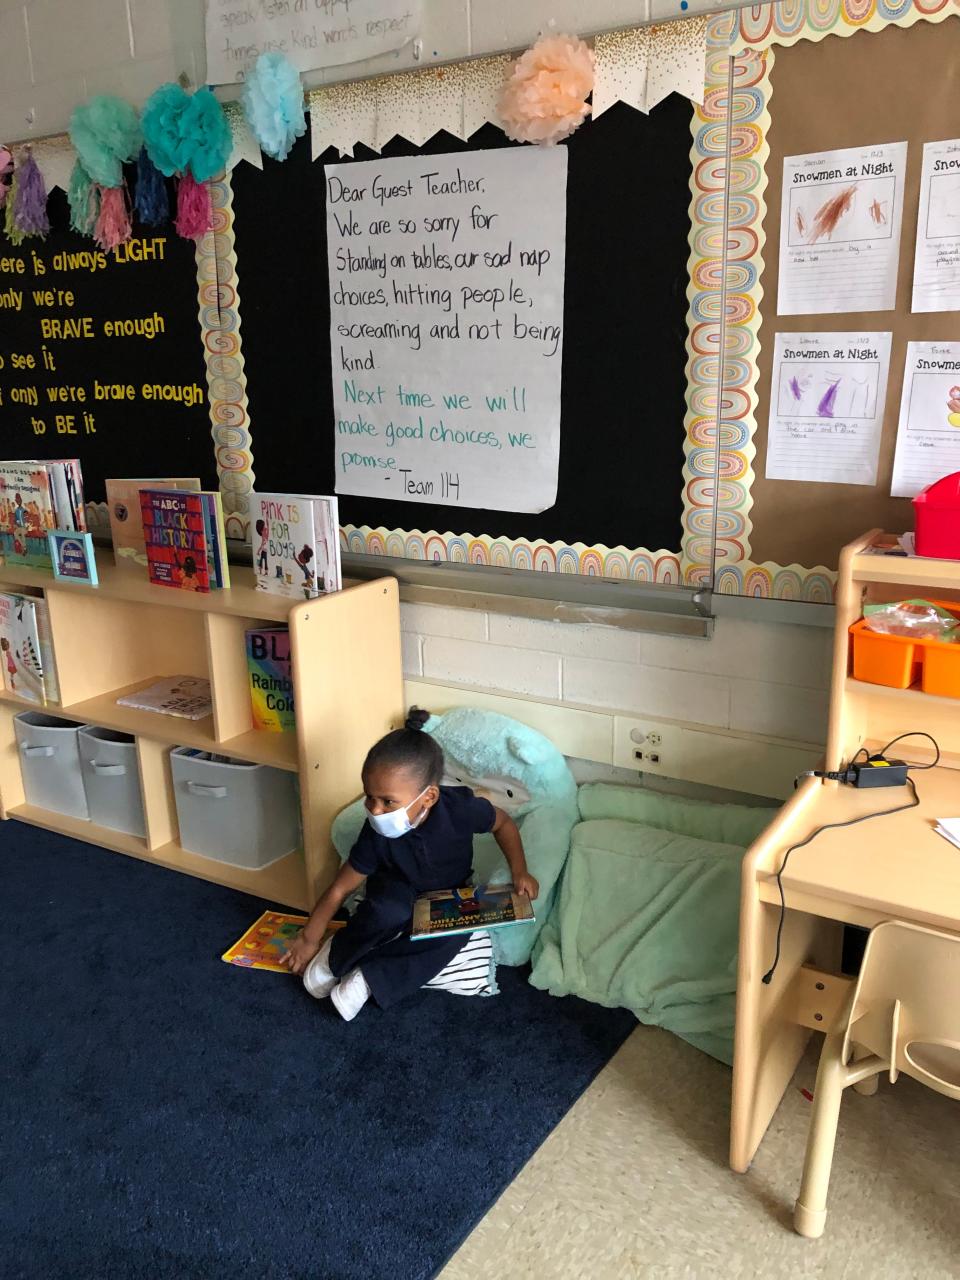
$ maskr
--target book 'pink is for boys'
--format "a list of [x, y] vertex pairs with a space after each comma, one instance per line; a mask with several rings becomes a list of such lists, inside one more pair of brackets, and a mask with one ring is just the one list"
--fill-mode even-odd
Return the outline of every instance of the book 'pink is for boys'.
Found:
[[338, 506], [336, 497], [269, 493], [258, 493], [253, 496], [251, 528], [253, 560], [259, 589], [292, 598], [308, 599], [341, 588]]

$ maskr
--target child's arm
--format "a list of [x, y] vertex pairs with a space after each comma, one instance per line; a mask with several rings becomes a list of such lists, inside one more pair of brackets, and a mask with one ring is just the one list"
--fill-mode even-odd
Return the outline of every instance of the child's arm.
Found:
[[539, 896], [539, 885], [537, 880], [528, 872], [520, 832], [514, 820], [503, 810], [495, 808], [496, 818], [491, 830], [510, 868], [515, 891], [528, 896], [532, 901]]
[[318, 952], [325, 932], [329, 923], [346, 898], [365, 881], [366, 877], [354, 869], [349, 863], [345, 863], [331, 885], [318, 901], [301, 933], [292, 941], [282, 962], [287, 964], [293, 973], [300, 975]]

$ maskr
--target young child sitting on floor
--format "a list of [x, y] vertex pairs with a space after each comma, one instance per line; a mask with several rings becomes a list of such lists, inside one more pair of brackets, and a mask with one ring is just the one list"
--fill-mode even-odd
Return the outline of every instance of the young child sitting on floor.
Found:
[[[413, 708], [403, 729], [388, 734], [369, 750], [362, 772], [368, 821], [336, 879], [319, 900], [301, 934], [291, 943], [286, 960], [293, 973], [302, 974], [307, 991], [318, 999], [329, 995], [342, 1018], [352, 1020], [371, 996], [383, 1009], [431, 982], [470, 941], [462, 936], [415, 942], [409, 937], [414, 901], [425, 892], [464, 886], [472, 877], [473, 835], [492, 831], [509, 865], [516, 891], [536, 900], [540, 886], [527, 869], [519, 830], [510, 816], [466, 787], [441, 786], [444, 764], [441, 746], [423, 728], [429, 714]], [[347, 925], [320, 946], [328, 924], [348, 896], [366, 880], [366, 895]]]

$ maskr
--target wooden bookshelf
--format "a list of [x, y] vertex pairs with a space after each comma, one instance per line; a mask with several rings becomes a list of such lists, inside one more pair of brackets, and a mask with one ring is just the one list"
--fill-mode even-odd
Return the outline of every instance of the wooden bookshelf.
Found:
[[[300, 602], [256, 590], [252, 569], [231, 567], [232, 589], [197, 595], [161, 587], [108, 565], [99, 565], [100, 586], [55, 582], [50, 573], [0, 565], [0, 590], [41, 592], [48, 603], [61, 702], [43, 708], [0, 689], [0, 817], [38, 826], [297, 908], [309, 908], [340, 865], [329, 838], [333, 817], [359, 793], [361, 763], [372, 742], [403, 720], [398, 587], [392, 578], [347, 585], [340, 593]], [[183, 850], [180, 844], [169, 755], [173, 746], [190, 746], [298, 774], [304, 847], [256, 872]], [[136, 738], [147, 833], [142, 839], [26, 804], [14, 731], [14, 716], [28, 708], [131, 734]], [[252, 728], [243, 633], [252, 626], [289, 626], [297, 713], [297, 733], [275, 734]], [[214, 714], [196, 722], [116, 705], [117, 699], [162, 677], [189, 674], [210, 679]]]

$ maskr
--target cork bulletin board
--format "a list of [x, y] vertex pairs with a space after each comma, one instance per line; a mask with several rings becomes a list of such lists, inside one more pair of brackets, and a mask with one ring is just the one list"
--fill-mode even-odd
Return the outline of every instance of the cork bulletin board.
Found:
[[[832, 600], [840, 548], [871, 526], [899, 532], [914, 527], [910, 501], [889, 497], [907, 345], [911, 341], [956, 341], [960, 336], [956, 312], [913, 314], [910, 309], [924, 144], [960, 137], [960, 6], [953, 0], [780, 0], [712, 18], [707, 41], [728, 47], [729, 149], [721, 153], [722, 136], [709, 130], [709, 105], [723, 93], [720, 62], [712, 64], [696, 147], [704, 156], [698, 174], [726, 176], [720, 346], [725, 353], [717, 390], [718, 467], [716, 493], [715, 590], [721, 593], [826, 603]], [[894, 308], [886, 311], [777, 315], [783, 159], [838, 150], [906, 143], [903, 209]], [[766, 479], [770, 394], [777, 334], [890, 333], [891, 349], [876, 482], [869, 485]]]
[[[956, 19], [939, 25], [921, 23], [906, 29], [891, 26], [880, 32], [864, 32], [849, 40], [829, 38], [815, 45], [805, 41], [777, 51], [769, 79], [771, 85], [767, 204], [763, 227], [765, 237], [758, 378], [752, 549], [755, 560], [836, 567], [839, 549], [859, 533], [874, 526], [896, 531], [912, 528], [910, 501], [889, 496], [907, 341], [960, 338], [960, 324], [955, 313], [910, 314], [923, 142], [960, 136], [960, 23]], [[778, 317], [777, 304], [781, 195], [784, 156], [906, 140], [909, 144], [895, 311]], [[764, 477], [774, 340], [776, 332], [891, 331], [893, 335], [877, 486], [769, 480]]]

